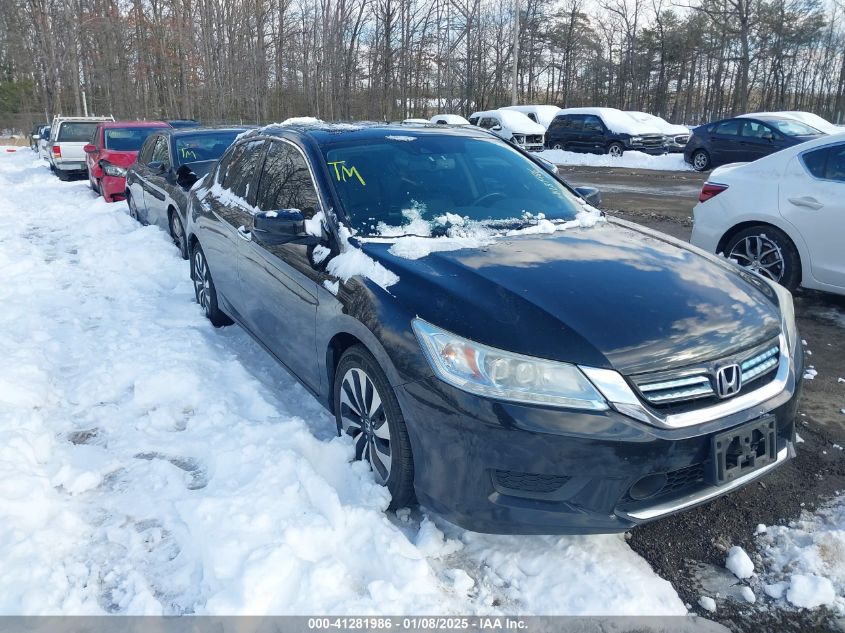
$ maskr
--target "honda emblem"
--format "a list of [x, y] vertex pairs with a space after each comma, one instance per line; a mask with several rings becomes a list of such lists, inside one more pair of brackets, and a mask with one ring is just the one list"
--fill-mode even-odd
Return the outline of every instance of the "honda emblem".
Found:
[[716, 389], [717, 395], [721, 398], [727, 398], [736, 394], [741, 390], [742, 384], [742, 373], [738, 364], [731, 364], [718, 368], [716, 375]]

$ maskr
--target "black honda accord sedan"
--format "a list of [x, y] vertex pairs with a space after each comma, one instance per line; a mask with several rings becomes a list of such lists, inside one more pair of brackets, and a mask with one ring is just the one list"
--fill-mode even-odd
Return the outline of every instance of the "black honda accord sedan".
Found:
[[236, 321], [334, 414], [338, 432], [350, 436], [358, 458], [369, 461], [375, 479], [390, 488], [393, 509], [418, 501], [456, 523], [477, 531], [519, 533], [611, 533], [706, 502], [762, 476], [794, 455], [794, 421], [803, 361], [790, 293], [726, 261], [643, 227], [603, 217], [531, 155], [485, 132], [462, 128], [313, 124], [274, 125], [241, 136], [191, 194], [187, 230], [196, 298], [216, 326]]
[[174, 243], [187, 260], [188, 254], [184, 228], [189, 188], [214, 166], [219, 158], [237, 137], [248, 129], [244, 127], [235, 128], [179, 129], [165, 128], [148, 137], [140, 149], [135, 163], [127, 170], [125, 195], [131, 216], [144, 224], [155, 224], [168, 231]]

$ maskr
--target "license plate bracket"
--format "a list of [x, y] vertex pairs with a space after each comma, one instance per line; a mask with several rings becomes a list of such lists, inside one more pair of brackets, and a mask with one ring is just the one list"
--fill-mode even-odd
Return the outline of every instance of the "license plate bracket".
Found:
[[729, 483], [738, 478], [776, 461], [777, 455], [777, 434], [776, 417], [766, 416], [745, 425], [711, 436], [711, 453], [709, 483], [717, 486]]

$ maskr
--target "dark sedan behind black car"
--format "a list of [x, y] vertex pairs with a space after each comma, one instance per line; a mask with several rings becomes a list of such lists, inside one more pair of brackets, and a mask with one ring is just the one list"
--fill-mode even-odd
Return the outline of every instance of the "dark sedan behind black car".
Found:
[[189, 258], [184, 228], [186, 223], [187, 195], [190, 187], [210, 170], [225, 151], [237, 137], [249, 128], [200, 128], [168, 129], [164, 128], [147, 138], [140, 150], [136, 162], [128, 169], [126, 177], [126, 199], [132, 217], [145, 224], [155, 224], [168, 231], [184, 259]]
[[794, 424], [803, 360], [789, 292], [730, 263], [636, 225], [603, 217], [525, 151], [481, 131], [436, 127], [320, 125], [272, 126], [243, 135], [191, 194], [187, 229], [196, 299], [216, 326], [236, 321], [334, 414], [338, 432], [352, 438], [357, 458], [369, 461], [375, 479], [389, 488], [393, 509], [418, 501], [462, 526], [479, 531], [521, 533], [611, 533], [706, 502], [765, 474], [794, 455]]
[[750, 162], [791, 146], [822, 136], [822, 132], [806, 124], [791, 118], [769, 116], [762, 118], [739, 117], [713, 122], [694, 129], [684, 151], [684, 159], [698, 171], [704, 171], [725, 164], [739, 162]]

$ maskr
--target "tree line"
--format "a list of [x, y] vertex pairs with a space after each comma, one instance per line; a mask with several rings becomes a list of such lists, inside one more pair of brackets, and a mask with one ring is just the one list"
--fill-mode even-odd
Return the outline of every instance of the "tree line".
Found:
[[[397, 120], [447, 111], [463, 114], [510, 104], [513, 75], [514, 0], [0, 0], [0, 123], [15, 113], [81, 114], [86, 106], [90, 112], [128, 118], [197, 118], [206, 122], [264, 123], [304, 114], [329, 119]], [[837, 0], [518, 0], [519, 40], [516, 79], [519, 103], [549, 103], [564, 107], [588, 105], [647, 111], [677, 122], [694, 124], [746, 111], [796, 109], [812, 111], [836, 122], [845, 119], [845, 7]]]

